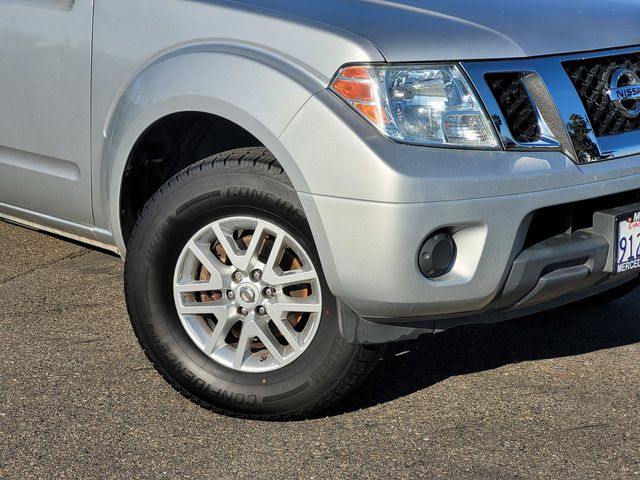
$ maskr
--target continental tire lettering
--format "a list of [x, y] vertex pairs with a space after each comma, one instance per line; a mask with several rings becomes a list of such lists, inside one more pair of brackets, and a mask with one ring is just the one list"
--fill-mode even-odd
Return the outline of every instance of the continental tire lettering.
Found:
[[297, 207], [291, 203], [284, 200], [269, 192], [265, 192], [256, 188], [242, 187], [227, 187], [227, 197], [238, 197], [256, 200], [260, 202], [268, 202], [276, 204], [277, 207], [284, 212], [302, 218], [298, 211]]
[[342, 348], [346, 342], [340, 335], [336, 342], [336, 348], [332, 349], [332, 350], [329, 356], [319, 369], [310, 377], [318, 385], [330, 370], [331, 371], [336, 362]]
[[167, 345], [157, 342], [158, 349], [164, 353], [169, 367], [177, 374], [183, 378], [194, 387], [213, 399], [217, 401], [223, 401], [230, 404], [249, 406], [255, 405], [259, 402], [257, 395], [248, 395], [241, 393], [232, 392], [215, 388], [186, 367], [180, 359], [171, 351]]

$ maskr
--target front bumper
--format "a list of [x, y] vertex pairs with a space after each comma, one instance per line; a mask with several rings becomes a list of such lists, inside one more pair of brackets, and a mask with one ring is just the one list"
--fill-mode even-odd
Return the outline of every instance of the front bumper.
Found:
[[[640, 175], [601, 184], [520, 195], [418, 204], [384, 204], [301, 194], [303, 206], [313, 225], [321, 226], [316, 237], [328, 280], [334, 294], [359, 315], [372, 319], [406, 319], [410, 317], [440, 317], [486, 311], [488, 307], [503, 308], [549, 300], [552, 296], [525, 299], [547, 272], [544, 268], [557, 264], [570, 265], [573, 273], [562, 281], [574, 286], [565, 290], [555, 289], [556, 296], [606, 281], [611, 276], [603, 271], [610, 247], [606, 237], [592, 233], [578, 232], [544, 242], [522, 251], [532, 212], [547, 207], [597, 197], [603, 194], [636, 189], [640, 184]], [[441, 278], [429, 280], [420, 273], [417, 264], [417, 255], [423, 240], [432, 232], [451, 227], [458, 229], [453, 235], [457, 245], [458, 252], [452, 271]], [[533, 256], [527, 273], [518, 271], [519, 262], [525, 254]], [[535, 257], [535, 250], [544, 252]]]
[[[640, 189], [640, 155], [594, 164], [576, 165], [560, 152], [493, 152], [426, 148], [397, 144], [383, 138], [329, 92], [323, 92], [309, 101], [283, 134], [275, 153], [278, 158], [288, 158], [298, 169], [288, 170], [309, 219], [330, 289], [351, 311], [370, 321], [388, 323], [426, 322], [438, 318], [464, 317], [494, 309], [511, 310], [531, 292], [503, 295], [516, 258], [522, 253], [532, 213], [551, 206], [572, 203]], [[429, 280], [420, 273], [416, 260], [420, 246], [428, 235], [442, 229], [452, 230], [459, 252], [451, 272], [437, 280]], [[557, 296], [566, 296], [593, 287], [604, 289], [628, 279], [592, 271], [583, 280], [569, 281], [570, 288], [555, 289]], [[545, 296], [523, 303], [549, 304], [555, 297], [547, 291]], [[571, 252], [574, 247], [564, 245], [564, 250]]]

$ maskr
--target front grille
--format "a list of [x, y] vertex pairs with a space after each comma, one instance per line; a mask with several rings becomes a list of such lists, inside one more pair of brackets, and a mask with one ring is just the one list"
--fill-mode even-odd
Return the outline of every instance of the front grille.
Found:
[[[513, 137], [517, 142], [526, 143], [534, 142], [540, 139], [540, 130], [531, 100], [527, 94], [521, 81], [520, 73], [508, 73], [486, 74], [486, 80], [492, 92], [496, 99]], [[501, 125], [496, 125], [499, 131]]]
[[594, 132], [598, 137], [623, 133], [640, 129], [640, 116], [635, 118], [625, 117], [614, 105], [606, 94], [608, 87], [606, 83], [613, 70], [623, 68], [640, 73], [640, 53], [633, 53], [624, 55], [619, 55], [589, 59], [568, 61], [563, 63], [564, 68], [576, 88], [591, 122]]

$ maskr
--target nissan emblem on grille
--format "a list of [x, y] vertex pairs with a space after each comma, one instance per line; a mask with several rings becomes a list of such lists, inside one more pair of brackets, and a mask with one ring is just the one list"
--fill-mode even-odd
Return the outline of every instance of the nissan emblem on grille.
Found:
[[633, 71], [626, 69], [619, 69], [614, 71], [609, 80], [606, 94], [620, 112], [627, 117], [634, 118], [640, 116], [640, 77]]

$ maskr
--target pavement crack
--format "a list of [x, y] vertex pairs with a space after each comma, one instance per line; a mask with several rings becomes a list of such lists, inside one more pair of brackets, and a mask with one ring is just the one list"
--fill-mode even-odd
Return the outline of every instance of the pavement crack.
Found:
[[587, 429], [598, 428], [609, 428], [613, 426], [608, 424], [602, 423], [593, 423], [595, 424], [590, 424], [582, 425], [566, 429], [566, 431], [574, 431]]
[[40, 271], [48, 268], [62, 262], [76, 258], [81, 257], [90, 253], [90, 250], [83, 250], [81, 251], [72, 253], [64, 256], [58, 259], [38, 266], [28, 270], [8, 277], [4, 279], [0, 280], [0, 286], [4, 285], [12, 281], [28, 275], [32, 273]]

